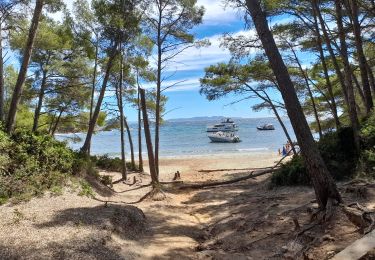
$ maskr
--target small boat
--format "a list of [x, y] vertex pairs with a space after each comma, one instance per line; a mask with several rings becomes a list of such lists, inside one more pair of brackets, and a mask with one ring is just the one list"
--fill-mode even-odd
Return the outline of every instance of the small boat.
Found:
[[263, 124], [265, 125], [257, 126], [258, 131], [259, 130], [275, 130], [274, 126], [271, 124]]
[[229, 133], [218, 131], [220, 132], [213, 133], [208, 135], [209, 139], [213, 142], [226, 143], [233, 143], [240, 142], [240, 140], [239, 136], [235, 135], [233, 134], [235, 133]]
[[238, 125], [234, 123], [234, 122], [232, 119], [228, 118], [224, 119], [223, 119], [220, 124], [216, 124], [212, 126], [208, 126], [207, 128], [207, 132], [216, 132], [220, 131], [225, 132], [229, 132], [238, 131]]

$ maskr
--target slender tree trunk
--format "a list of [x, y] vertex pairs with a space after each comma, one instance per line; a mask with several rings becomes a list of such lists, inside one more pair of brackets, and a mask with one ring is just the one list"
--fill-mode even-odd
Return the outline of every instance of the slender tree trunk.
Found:
[[293, 153], [293, 154], [297, 154], [292, 140], [278, 112], [272, 101], [272, 100], [269, 96], [266, 91], [262, 90], [263, 96], [255, 89], [248, 84], [245, 84], [255, 95], [265, 102], [271, 106], [271, 108], [280, 124], [283, 130], [285, 135], [291, 146]]
[[47, 70], [43, 70], [42, 77], [42, 79], [40, 87], [39, 95], [38, 99], [38, 103], [35, 109], [34, 116], [33, 126], [32, 131], [35, 132], [37, 131], [38, 127], [39, 119], [42, 106], [46, 88], [47, 76]]
[[136, 167], [135, 166], [134, 149], [133, 141], [132, 138], [130, 130], [126, 117], [124, 115], [124, 122], [125, 128], [127, 132], [130, 148], [131, 156], [131, 165], [133, 170], [135, 170]]
[[341, 0], [335, 0], [335, 6], [338, 31], [340, 41], [340, 45], [341, 50], [340, 51], [344, 65], [344, 74], [345, 84], [347, 92], [349, 107], [349, 114], [351, 125], [353, 129], [354, 140], [356, 147], [358, 153], [360, 148], [359, 129], [359, 125], [356, 106], [354, 91], [352, 81], [352, 70], [349, 63], [348, 56], [347, 45], [345, 35], [342, 18], [342, 13]]
[[357, 0], [349, 0], [351, 8], [352, 19], [354, 36], [355, 36], [355, 42], [357, 53], [360, 71], [361, 76], [361, 80], [363, 88], [364, 95], [365, 97], [366, 113], [369, 114], [374, 105], [373, 103], [370, 86], [369, 79], [366, 66], [366, 60], [363, 49], [363, 44], [361, 34], [361, 30], [360, 25], [358, 19], [358, 9]]
[[265, 94], [265, 95], [275, 115], [283, 130], [285, 135], [291, 146], [293, 153], [294, 154], [296, 155], [297, 153], [295, 149], [294, 143], [293, 142], [290, 136], [286, 127], [279, 114], [271, 99], [265, 91], [262, 92]]
[[344, 98], [347, 105], [349, 108], [349, 103], [348, 98], [347, 89], [344, 78], [332, 47], [330, 39], [327, 30], [325, 26], [325, 23], [321, 13], [319, 7], [317, 0], [312, 0], [312, 4], [314, 15], [318, 17], [319, 21], [323, 34], [327, 49], [328, 49], [330, 56], [336, 72], [336, 74], [339, 80], [343, 94], [344, 94]]
[[365, 103], [366, 105], [366, 99], [361, 87], [361, 86], [357, 78], [353, 72], [352, 70], [352, 78], [355, 86], [357, 90], [358, 94], [360, 97], [364, 105]]
[[97, 120], [98, 119], [105, 93], [110, 73], [111, 70], [113, 66], [113, 62], [117, 55], [117, 49], [118, 45], [117, 41], [112, 49], [112, 50], [108, 60], [105, 73], [97, 103], [88, 127], [86, 138], [84, 143], [81, 149], [82, 152], [87, 153], [90, 145], [92, 136], [94, 131]]
[[42, 12], [44, 1], [42, 0], [36, 0], [36, 3], [31, 24], [29, 31], [27, 42], [25, 47], [22, 61], [16, 84], [13, 93], [9, 109], [6, 127], [7, 134], [8, 133], [12, 132], [14, 127], [18, 105], [20, 101], [23, 89], [23, 85], [25, 81], [26, 77], [27, 71], [28, 66], [32, 52], [35, 36], [37, 32], [38, 27], [40, 18]]
[[321, 156], [310, 130], [297, 96], [292, 82], [275, 42], [272, 34], [269, 28], [265, 13], [263, 11], [258, 0], [247, 0], [245, 1], [255, 26], [256, 30], [269, 61], [278, 83], [280, 87], [281, 93], [284, 100], [287, 111], [292, 124], [305, 161], [305, 164], [310, 175], [315, 191], [318, 203], [321, 208], [325, 208], [329, 198], [341, 202], [342, 200], [331, 175], [329, 173]]
[[332, 85], [330, 80], [327, 66], [323, 49], [322, 41], [321, 37], [318, 23], [317, 18], [315, 14], [313, 14], [314, 20], [314, 27], [316, 32], [317, 42], [318, 50], [319, 48], [320, 59], [322, 63], [323, 70], [325, 78], [326, 84], [330, 99], [330, 105], [333, 117], [334, 117], [336, 128], [339, 129], [341, 125], [340, 121], [339, 120], [337, 109], [337, 105], [334, 97]]
[[156, 114], [155, 125], [155, 164], [157, 176], [159, 176], [159, 139], [160, 117], [160, 110], [161, 88], [161, 81], [162, 59], [162, 41], [161, 36], [162, 10], [160, 6], [159, 9], [159, 16], [157, 32], [157, 47], [158, 51], [157, 66], [157, 79], [156, 100], [156, 111], [155, 116]]
[[367, 60], [366, 61], [366, 66], [368, 73], [370, 81], [370, 84], [372, 91], [373, 96], [375, 97], [375, 78], [372, 70]]
[[[90, 102], [90, 107], [89, 122], [88, 122], [89, 124], [92, 118], [94, 106], [94, 99], [95, 95], [96, 79], [97, 70], [98, 60], [98, 47], [99, 43], [97, 42], [100, 40], [97, 40], [95, 47], [95, 56], [94, 67], [92, 83], [91, 95]], [[88, 145], [88, 155], [90, 155], [91, 143], [91, 139], [90, 142]]]
[[51, 135], [52, 135], [52, 131], [54, 123], [56, 117], [56, 113], [54, 113], [49, 127], [48, 133]]
[[4, 109], [5, 95], [4, 76], [4, 66], [3, 53], [3, 49], [2, 40], [3, 42], [2, 35], [2, 22], [0, 19], [0, 121], [1, 123], [4, 119]]
[[157, 186], [159, 182], [158, 180], [158, 176], [156, 170], [155, 161], [153, 151], [152, 142], [149, 124], [147, 112], [146, 102], [145, 91], [144, 89], [140, 89], [141, 104], [143, 117], [144, 126], [144, 130], [147, 148], [148, 154], [148, 158], [150, 171], [151, 179], [153, 187]]
[[120, 128], [121, 150], [121, 154], [122, 168], [121, 166], [122, 179], [125, 180], [127, 179], [127, 170], [126, 166], [125, 149], [125, 137], [124, 130], [125, 132], [124, 123], [125, 118], [124, 116], [123, 97], [122, 93], [123, 87], [123, 59], [121, 47], [121, 43], [120, 45], [120, 51], [119, 49], [120, 57], [120, 79], [118, 84], [117, 95], [118, 106], [120, 114]]
[[318, 129], [319, 138], [322, 138], [323, 134], [322, 135], [322, 130], [318, 112], [316, 106], [315, 99], [311, 90], [311, 89], [307, 73], [306, 72], [302, 67], [301, 63], [300, 62], [292, 45], [288, 42], [289, 45], [292, 52], [294, 56], [295, 61], [296, 61], [300, 71], [305, 81], [306, 87], [308, 91], [309, 96], [312, 103], [313, 110], [315, 119], [317, 123]]
[[[138, 84], [138, 95], [137, 99], [138, 107], [138, 153], [139, 159], [138, 157], [139, 163], [139, 171], [142, 172], [144, 171], [143, 166], [142, 149], [142, 139], [141, 124], [142, 120], [141, 115], [141, 111], [140, 94], [140, 88]], [[138, 79], [137, 77], [137, 81], [138, 83]]]
[[60, 121], [62, 114], [63, 113], [65, 109], [63, 107], [60, 111], [55, 123], [51, 133], [51, 134], [53, 137], [58, 127], [58, 125]]

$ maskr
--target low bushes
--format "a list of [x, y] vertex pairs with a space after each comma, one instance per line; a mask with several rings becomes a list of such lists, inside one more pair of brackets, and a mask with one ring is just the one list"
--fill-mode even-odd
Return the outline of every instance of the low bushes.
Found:
[[[104, 156], [91, 156], [91, 160], [98, 168], [109, 171], [114, 171], [121, 172], [122, 168], [122, 160], [118, 157], [116, 157], [112, 158], [107, 155], [102, 155]], [[139, 171], [139, 167], [138, 165], [132, 166], [131, 162], [126, 162], [126, 167], [128, 170], [135, 171]]]
[[22, 199], [37, 195], [42, 194], [44, 190], [60, 186], [65, 184], [68, 176], [72, 173], [72, 170], [75, 159], [75, 155], [73, 151], [66, 147], [66, 144], [58, 141], [47, 135], [38, 135], [23, 131], [17, 132], [11, 136], [9, 136], [0, 130], [0, 205], [12, 197]]
[[[355, 145], [352, 136], [352, 128], [346, 127], [338, 130], [338, 131], [325, 134], [318, 142], [318, 147], [328, 169], [336, 181], [339, 180], [350, 178], [357, 172], [357, 166], [360, 158], [362, 158], [366, 155], [367, 161], [370, 161], [374, 158], [372, 153], [368, 153], [363, 150], [359, 156], [356, 152]], [[310, 185], [310, 179], [308, 175], [301, 156], [295, 156], [293, 159], [283, 164], [279, 170], [274, 173], [271, 179], [271, 183], [276, 186], [291, 185]]]

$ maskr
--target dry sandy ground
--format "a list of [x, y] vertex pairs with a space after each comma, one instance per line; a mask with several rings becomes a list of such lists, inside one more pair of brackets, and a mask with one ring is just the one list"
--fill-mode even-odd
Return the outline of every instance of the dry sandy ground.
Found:
[[[267, 175], [233, 184], [198, 190], [179, 191], [176, 184], [163, 186], [167, 198], [161, 201], [147, 200], [135, 204], [150, 188], [142, 186], [148, 184], [150, 177], [145, 174], [130, 174], [128, 184], [136, 177], [137, 182], [133, 186], [121, 182], [114, 185], [113, 191], [102, 189], [96, 194], [96, 199], [78, 196], [76, 191], [68, 189], [60, 196], [46, 195], [18, 205], [5, 205], [0, 207], [0, 259], [277, 259], [284, 258], [307, 245], [304, 256], [311, 259], [327, 259], [361, 236], [356, 228], [339, 212], [333, 217], [333, 221], [324, 226], [314, 228], [297, 237], [293, 220], [295, 215], [302, 228], [308, 225], [310, 216], [309, 209], [316, 207], [315, 203], [308, 203], [315, 198], [312, 189], [304, 187], [269, 189], [269, 180]], [[258, 154], [229, 156], [230, 155], [176, 158], [163, 159], [161, 163], [161, 181], [171, 181], [176, 170], [180, 171], [183, 182], [196, 182], [228, 179], [246, 174], [246, 171], [229, 171], [206, 173], [197, 172], [202, 169], [237, 168], [247, 168], [272, 166], [280, 157], [269, 153]], [[375, 208], [374, 191], [370, 190], [367, 198], [358, 198], [356, 194], [346, 193], [342, 186], [345, 202], [358, 201], [370, 208]], [[116, 180], [120, 178], [119, 173], [103, 172]]]

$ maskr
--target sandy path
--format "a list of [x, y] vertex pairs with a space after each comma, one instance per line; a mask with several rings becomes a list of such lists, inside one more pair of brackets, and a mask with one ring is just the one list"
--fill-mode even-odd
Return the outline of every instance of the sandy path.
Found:
[[[77, 196], [77, 191], [68, 189], [60, 196], [46, 195], [40, 198], [35, 198], [28, 202], [15, 205], [5, 205], [0, 207], [0, 235], [2, 239], [0, 243], [0, 259], [12, 259], [76, 258], [89, 259], [93, 257], [97, 259], [137, 259], [168, 258], [178, 254], [182, 257], [192, 258], [199, 240], [203, 237], [202, 229], [211, 219], [210, 215], [196, 212], [201, 206], [189, 205], [185, 203], [197, 192], [175, 193], [168, 193], [167, 199], [162, 201], [144, 201], [136, 206], [143, 210], [148, 222], [147, 231], [131, 239], [119, 236], [107, 229], [110, 213], [106, 215], [104, 211], [110, 211], [112, 207], [120, 207], [125, 205], [120, 203], [110, 203], [108, 209], [104, 208], [103, 203], [86, 197]], [[196, 181], [201, 181], [224, 178], [229, 178], [223, 173], [217, 173], [203, 174], [196, 172], [200, 169], [205, 169], [225, 167], [233, 168], [269, 166], [276, 159], [270, 154], [252, 154], [233, 157], [228, 155], [163, 159], [161, 165], [161, 180], [170, 181], [175, 171], [180, 170], [183, 180]], [[119, 202], [134, 202], [143, 196], [150, 188], [131, 190], [149, 182], [149, 176], [136, 174], [138, 183], [131, 187], [122, 183], [116, 184], [114, 188], [116, 192], [112, 197], [96, 195], [101, 199]], [[113, 176], [114, 180], [121, 177], [118, 173], [103, 173]]]
[[[267, 176], [263, 176], [234, 184], [201, 190], [178, 192], [172, 187], [164, 187], [167, 197], [164, 201], [145, 200], [134, 205], [144, 212], [146, 219], [139, 210], [133, 206], [125, 204], [135, 202], [149, 191], [149, 187], [140, 187], [149, 182], [150, 176], [131, 173], [129, 180], [136, 176], [137, 184], [130, 186], [120, 182], [114, 186], [114, 195], [96, 194], [97, 199], [114, 201], [106, 205], [102, 202], [85, 197], [77, 196], [77, 191], [67, 190], [60, 196], [47, 195], [15, 206], [7, 205], [0, 207], [0, 259], [268, 259], [280, 256], [282, 248], [294, 239], [294, 225], [289, 211], [312, 200], [314, 196], [312, 189], [307, 187], [283, 188], [269, 190]], [[161, 163], [161, 181], [171, 181], [175, 171], [180, 170], [183, 182], [190, 182], [225, 179], [244, 174], [236, 172], [226, 172], [198, 173], [199, 169], [263, 167], [272, 165], [280, 158], [272, 154], [232, 155], [163, 159]], [[323, 230], [312, 230], [308, 235], [312, 237], [320, 237], [328, 233], [334, 240], [322, 240], [319, 245], [309, 251], [309, 259], [324, 259], [345, 247], [360, 236], [353, 225], [338, 215], [334, 222]], [[309, 215], [303, 207], [298, 212], [298, 219], [302, 226], [308, 223]], [[368, 199], [360, 201], [370, 208], [375, 208], [375, 191], [371, 192]], [[119, 173], [103, 172], [102, 174], [111, 175], [115, 180], [120, 178]], [[353, 196], [344, 193], [344, 199], [349, 202]]]

